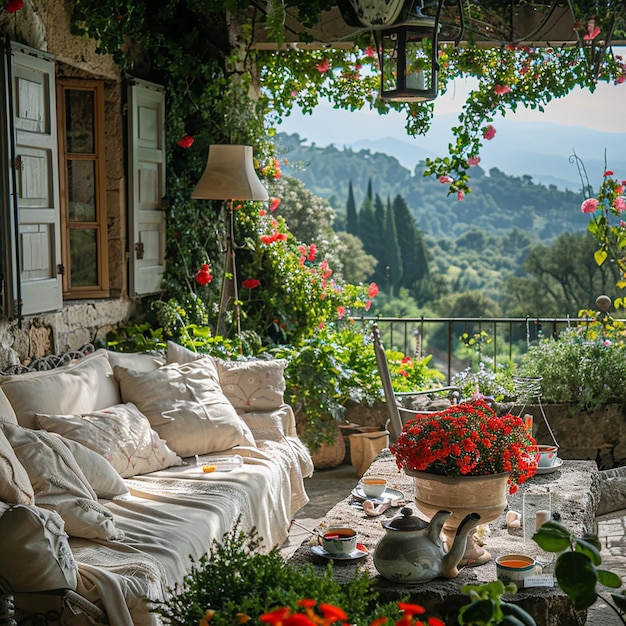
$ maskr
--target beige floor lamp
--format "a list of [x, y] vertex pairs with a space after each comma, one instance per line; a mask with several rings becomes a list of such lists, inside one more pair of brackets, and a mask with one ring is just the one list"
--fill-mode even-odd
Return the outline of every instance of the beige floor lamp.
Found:
[[269, 197], [267, 190], [260, 181], [254, 168], [252, 147], [244, 145], [217, 145], [210, 145], [206, 168], [200, 180], [192, 192], [192, 199], [222, 200], [226, 202], [226, 231], [224, 271], [221, 286], [217, 330], [217, 334], [225, 334], [225, 320], [227, 311], [234, 305], [238, 336], [241, 330], [240, 310], [238, 292], [236, 256], [237, 245], [234, 236], [234, 225], [233, 202], [238, 201], [267, 201]]

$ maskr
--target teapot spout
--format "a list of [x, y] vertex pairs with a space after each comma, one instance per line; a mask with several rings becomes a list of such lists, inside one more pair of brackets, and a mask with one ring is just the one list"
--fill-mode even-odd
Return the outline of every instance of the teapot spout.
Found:
[[441, 576], [449, 579], [454, 578], [459, 575], [458, 565], [465, 553], [467, 542], [471, 532], [478, 526], [481, 518], [479, 514], [475, 513], [469, 513], [462, 521], [458, 527], [455, 536], [453, 544], [449, 551], [444, 557], [442, 561], [441, 572]]

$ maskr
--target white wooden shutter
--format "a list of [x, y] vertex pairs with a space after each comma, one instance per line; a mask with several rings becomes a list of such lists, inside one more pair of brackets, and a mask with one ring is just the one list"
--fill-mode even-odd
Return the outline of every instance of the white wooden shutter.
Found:
[[8, 242], [10, 249], [8, 257], [12, 270], [6, 284], [9, 315], [25, 315], [58, 310], [62, 307], [62, 278], [61, 273], [60, 222], [56, 120], [54, 62], [51, 56], [19, 44], [12, 44], [4, 63], [5, 117], [7, 132], [8, 197], [6, 202], [9, 215]]
[[129, 255], [130, 297], [152, 294], [160, 291], [165, 264], [166, 217], [161, 205], [166, 192], [165, 169], [165, 102], [163, 90], [160, 86], [133, 78], [128, 85], [129, 206]]

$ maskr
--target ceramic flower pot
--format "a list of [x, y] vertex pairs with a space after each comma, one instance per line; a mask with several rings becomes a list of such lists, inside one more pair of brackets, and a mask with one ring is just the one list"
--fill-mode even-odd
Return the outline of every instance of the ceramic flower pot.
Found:
[[[430, 519], [440, 510], [445, 509], [453, 513], [445, 522], [442, 531], [447, 548], [452, 546], [458, 526], [468, 513], [477, 513], [481, 516], [480, 525], [486, 524], [498, 518], [507, 506], [507, 499], [509, 474], [505, 473], [483, 476], [445, 476], [415, 471], [405, 467], [405, 473], [415, 479], [415, 503], [419, 510]], [[468, 538], [466, 551], [460, 565], [480, 565], [490, 560], [491, 555], [473, 537]]]

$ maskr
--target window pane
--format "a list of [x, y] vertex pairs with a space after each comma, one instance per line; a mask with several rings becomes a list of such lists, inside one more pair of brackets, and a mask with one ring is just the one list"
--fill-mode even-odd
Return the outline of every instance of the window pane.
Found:
[[96, 218], [95, 193], [95, 161], [68, 161], [68, 194], [69, 216], [70, 222], [81, 221], [94, 222]]
[[98, 284], [97, 265], [97, 229], [70, 229], [70, 236], [71, 281], [71, 288], [77, 287], [94, 286]]
[[68, 153], [94, 153], [94, 93], [90, 91], [68, 89], [65, 93], [66, 101], [66, 122], [67, 138], [66, 149]]

